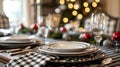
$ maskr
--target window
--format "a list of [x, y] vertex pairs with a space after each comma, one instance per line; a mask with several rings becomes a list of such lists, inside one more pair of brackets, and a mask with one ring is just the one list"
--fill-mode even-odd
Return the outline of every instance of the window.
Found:
[[22, 3], [21, 5], [22, 0], [4, 0], [3, 3], [3, 10], [5, 13], [9, 18], [9, 20], [11, 25], [16, 24], [21, 20], [22, 16], [22, 7], [21, 9]]

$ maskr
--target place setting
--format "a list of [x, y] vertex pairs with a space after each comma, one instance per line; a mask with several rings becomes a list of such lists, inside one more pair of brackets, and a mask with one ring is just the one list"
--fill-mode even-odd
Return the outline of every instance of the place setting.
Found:
[[34, 49], [38, 46], [42, 45], [43, 43], [43, 41], [37, 39], [37, 38], [29, 36], [30, 35], [12, 35], [14, 36], [5, 37], [1, 37], [0, 40], [0, 53], [8, 53], [12, 56], [22, 54], [24, 54], [28, 52], [34, 51]]
[[54, 42], [46, 44], [37, 48], [36, 51], [27, 53], [28, 54], [23, 55], [20, 57], [11, 61], [9, 62], [11, 63], [6, 64], [12, 66], [12, 65], [16, 66], [14, 65], [20, 65], [20, 66], [24, 64], [22, 63], [21, 62], [21, 61], [28, 64], [28, 66], [32, 66], [33, 64], [37, 66], [44, 66], [48, 63], [49, 64], [53, 64], [54, 66], [54, 62], [56, 64], [73, 64], [80, 63], [78, 64], [92, 63], [96, 61], [98, 62], [97, 64], [101, 65], [99, 64], [105, 65], [111, 63], [112, 59], [106, 57], [104, 52], [103, 52], [97, 48], [92, 46], [88, 43], [82, 42], [78, 42], [72, 41], [74, 42], [70, 41], [71, 42], [67, 41], [61, 41], [57, 42]]
[[[57, 59], [51, 61], [54, 62], [58, 62], [67, 63], [82, 62], [90, 61], [98, 59], [105, 57], [105, 53], [101, 51], [97, 48], [96, 47], [92, 47], [90, 44], [83, 42], [73, 42], [75, 41], [71, 42], [64, 41], [60, 42], [51, 43], [47, 45], [43, 46], [39, 49], [40, 53], [41, 53], [54, 56], [56, 57], [57, 55]], [[73, 58], [74, 56], [74, 60]]]
[[8, 48], [20, 48], [28, 46], [33, 46], [38, 43], [43, 43], [43, 42], [34, 37], [35, 38], [31, 38], [31, 36], [27, 35], [15, 35], [8, 37], [4, 37], [0, 39], [0, 46], [2, 46]]

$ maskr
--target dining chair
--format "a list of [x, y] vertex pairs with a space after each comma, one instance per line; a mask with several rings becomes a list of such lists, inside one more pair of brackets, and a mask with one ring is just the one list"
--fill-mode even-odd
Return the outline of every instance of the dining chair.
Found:
[[[107, 36], [112, 36], [112, 34], [116, 31], [120, 31], [120, 19], [115, 17], [113, 17], [107, 13], [108, 12], [103, 11], [105, 15], [105, 20], [106, 26], [105, 24], [104, 34], [109, 35]], [[89, 17], [85, 19], [87, 20], [84, 21], [84, 24], [85, 22], [84, 27], [86, 31], [90, 31], [91, 30], [90, 26], [91, 18]]]
[[0, 14], [0, 29], [9, 29], [10, 28], [9, 19], [5, 14]]

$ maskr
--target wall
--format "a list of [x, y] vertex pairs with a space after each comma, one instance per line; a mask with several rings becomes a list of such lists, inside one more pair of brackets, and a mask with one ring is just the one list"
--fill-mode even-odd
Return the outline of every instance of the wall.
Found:
[[0, 13], [3, 13], [3, 0], [0, 0]]
[[120, 0], [106, 0], [106, 9], [108, 13], [114, 17], [120, 17]]
[[22, 2], [22, 18], [25, 26], [29, 27], [32, 23], [31, 14], [31, 7], [30, 0], [21, 0]]
[[[114, 17], [120, 18], [120, 0], [106, 0], [106, 9], [109, 14]], [[120, 20], [117, 25], [119, 25], [117, 27], [117, 31], [120, 31]]]

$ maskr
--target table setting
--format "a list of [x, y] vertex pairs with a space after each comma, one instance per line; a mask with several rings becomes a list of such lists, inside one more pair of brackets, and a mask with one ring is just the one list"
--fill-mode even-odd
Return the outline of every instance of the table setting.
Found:
[[[35, 39], [25, 35], [17, 35], [11, 36], [7, 38], [4, 38], [0, 40], [0, 46], [6, 48], [10, 48], [6, 50], [1, 50], [0, 52], [3, 53], [5, 52], [13, 56], [19, 55], [19, 57], [12, 59], [6, 64], [6, 67], [72, 67], [99, 67], [110, 66], [114, 66], [116, 63], [116, 66], [119, 66], [119, 63], [116, 61], [120, 61], [119, 53], [114, 53], [116, 52], [113, 48], [112, 50], [101, 46], [100, 43], [102, 40], [103, 39], [101, 35], [103, 34], [105, 27], [105, 16], [104, 14], [99, 12], [94, 12], [96, 13], [92, 13], [91, 17], [91, 21], [90, 25], [91, 33], [94, 34], [95, 45], [88, 43], [84, 41], [72, 41], [65, 39], [67, 38], [66, 36], [64, 40], [55, 40], [51, 41], [46, 43], [46, 41], [49, 41], [47, 37], [46, 36], [43, 40], [39, 39]], [[55, 37], [59, 35], [57, 34], [59, 34], [61, 38], [61, 34], [58, 33], [59, 30], [57, 30], [54, 36]], [[87, 37], [84, 38], [88, 39], [88, 35], [91, 40], [91, 38], [89, 35], [90, 34], [86, 34]], [[62, 30], [65, 34], [67, 32], [64, 27], [64, 31]], [[118, 48], [118, 43], [117, 46]], [[52, 32], [51, 34], [53, 34]], [[113, 39], [115, 39], [114, 37]], [[118, 49], [117, 47], [116, 49]]]
[[[70, 65], [77, 66], [86, 66], [87, 63], [88, 67], [90, 65], [91, 67], [94, 66], [100, 66], [102, 67], [108, 65], [113, 62], [114, 62], [114, 58], [110, 57], [115, 55], [111, 53], [115, 53], [114, 49], [108, 50], [108, 48], [103, 49], [103, 48], [101, 49], [102, 45], [101, 47], [97, 47], [91, 44], [86, 42], [70, 41], [63, 41], [57, 40], [47, 39], [52, 41], [46, 43], [42, 43], [41, 39], [34, 41], [35, 44], [35, 42], [39, 43], [38, 45], [34, 47], [34, 45], [29, 45], [25, 46], [21, 44], [28, 42], [29, 38], [29, 36], [27, 36], [21, 37], [21, 35], [18, 36], [13, 36], [5, 38], [2, 38], [2, 40], [0, 42], [4, 44], [4, 41], [8, 40], [8, 45], [9, 43], [11, 44], [12, 40], [14, 40], [13, 42], [12, 44], [14, 45], [19, 43], [17, 42], [18, 43], [14, 42], [19, 40], [22, 39], [23, 43], [20, 43], [22, 46], [23, 47], [19, 46], [20, 47], [13, 46], [12, 48], [8, 46], [5, 45], [5, 47], [8, 49], [4, 50], [0, 50], [0, 53], [6, 53], [13, 57], [19, 56], [16, 58], [14, 58], [9, 61], [6, 65], [8, 67], [12, 67], [21, 66], [26, 67], [26, 66], [30, 67], [30, 66], [34, 67], [39, 66], [37, 67], [44, 66], [42, 67], [59, 66], [59, 65], [66, 66], [72, 66]], [[120, 57], [116, 55], [118, 54], [114, 54], [118, 57]], [[17, 40], [17, 38], [18, 38], [20, 39]], [[108, 53], [108, 54], [106, 53], [107, 51]], [[110, 56], [108, 55], [109, 53], [110, 55]], [[26, 38], [26, 42], [25, 40]]]
[[7, 53], [11, 56], [22, 54], [29, 53], [27, 52], [34, 51], [35, 50], [37, 46], [42, 45], [44, 42], [40, 40], [37, 40], [39, 39], [32, 37], [34, 36], [26, 35], [12, 35], [14, 36], [2, 37], [0, 39], [0, 53]]
[[[30, 52], [19, 57], [10, 61], [6, 66], [9, 67], [23, 66], [24, 67], [29, 66], [27, 67], [33, 66], [31, 67], [36, 67], [36, 66], [40, 67], [44, 66], [42, 67], [49, 67], [51, 65], [59, 66], [55, 64], [60, 64], [64, 65], [69, 64], [80, 64], [84, 66], [87, 63], [92, 63], [100, 65], [101, 64], [103, 66], [108, 64], [111, 63], [112, 59], [113, 58], [107, 57], [106, 56], [104, 52], [103, 52], [99, 49], [90, 45], [90, 44], [83, 42], [78, 42], [72, 41], [74, 42], [68, 41], [59, 41], [57, 42], [49, 43], [45, 45], [43, 45], [39, 47], [34, 51], [32, 52]], [[96, 62], [98, 63], [95, 63]]]
[[[39, 41], [35, 38], [30, 38], [33, 36], [27, 35], [12, 35], [14, 36], [5, 37], [1, 37], [0, 40], [0, 46], [6, 48], [22, 48], [23, 46], [23, 48], [27, 46], [36, 46], [34, 45], [40, 42], [40, 39]], [[42, 44], [42, 41], [41, 42]]]
[[56, 57], [57, 55], [57, 59], [51, 61], [53, 62], [68, 63], [72, 63], [85, 62], [95, 60], [101, 58], [102, 58], [106, 55], [98, 49], [94, 47], [91, 47], [90, 44], [83, 42], [56, 42], [58, 43], [53, 43], [46, 46], [44, 46], [40, 49], [39, 50], [40, 52], [44, 54], [48, 54]]

